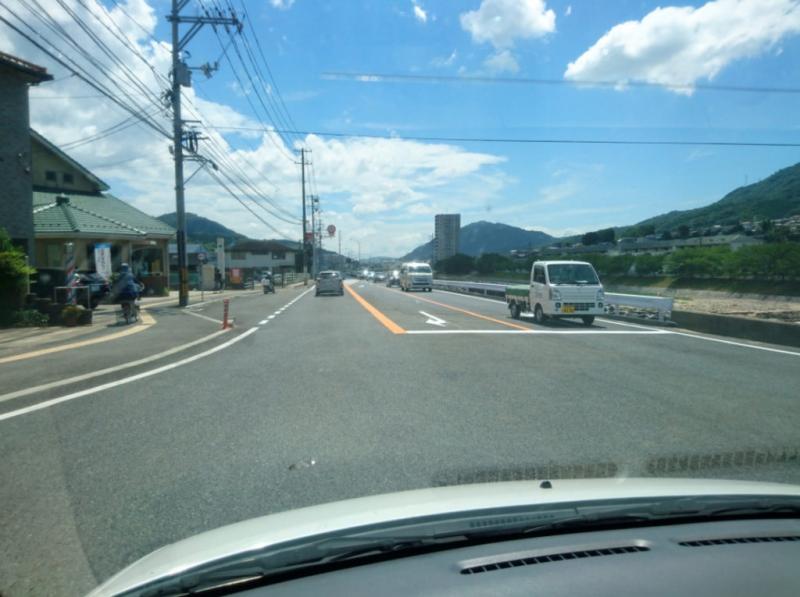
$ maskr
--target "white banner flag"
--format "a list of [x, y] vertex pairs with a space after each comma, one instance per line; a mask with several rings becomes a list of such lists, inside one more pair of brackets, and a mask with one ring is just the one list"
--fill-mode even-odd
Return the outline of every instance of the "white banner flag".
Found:
[[94, 248], [94, 256], [96, 272], [109, 280], [112, 274], [111, 249], [111, 243], [95, 243]]

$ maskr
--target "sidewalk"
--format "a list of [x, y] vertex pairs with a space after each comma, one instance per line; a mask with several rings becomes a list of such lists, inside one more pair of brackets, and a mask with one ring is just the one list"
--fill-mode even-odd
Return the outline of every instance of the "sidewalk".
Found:
[[[58, 352], [82, 344], [92, 344], [105, 341], [111, 341], [144, 331], [157, 322], [148, 310], [178, 306], [178, 291], [172, 291], [169, 296], [145, 297], [141, 299], [142, 311], [140, 321], [134, 324], [117, 323], [117, 312], [121, 309], [117, 304], [101, 304], [93, 312], [92, 325], [69, 327], [58, 326], [35, 328], [16, 328], [0, 329], [0, 364], [24, 359], [26, 355], [44, 352]], [[260, 288], [256, 290], [229, 290], [220, 292], [210, 291], [190, 291], [189, 305], [206, 304], [229, 298], [248, 296], [262, 292]]]

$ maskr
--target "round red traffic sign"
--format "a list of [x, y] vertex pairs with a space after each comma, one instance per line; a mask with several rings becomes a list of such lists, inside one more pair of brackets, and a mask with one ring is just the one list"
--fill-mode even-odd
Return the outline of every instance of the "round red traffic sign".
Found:
[[335, 225], [332, 224], [327, 227], [327, 231], [330, 237], [334, 236], [336, 232], [336, 228]]

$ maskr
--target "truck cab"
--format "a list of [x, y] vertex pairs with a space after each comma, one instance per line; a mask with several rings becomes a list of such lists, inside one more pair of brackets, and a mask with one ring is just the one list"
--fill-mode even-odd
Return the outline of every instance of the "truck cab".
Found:
[[506, 300], [512, 317], [518, 320], [523, 312], [532, 312], [536, 322], [541, 323], [550, 318], [579, 317], [587, 327], [592, 324], [596, 315], [603, 315], [605, 299], [603, 287], [596, 272], [590, 263], [577, 261], [537, 261], [532, 265], [529, 285], [514, 285], [506, 287]]

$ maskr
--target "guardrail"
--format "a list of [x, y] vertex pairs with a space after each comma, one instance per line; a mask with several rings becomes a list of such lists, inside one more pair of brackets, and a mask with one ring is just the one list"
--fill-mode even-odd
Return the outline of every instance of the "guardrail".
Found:
[[[670, 321], [673, 305], [673, 298], [664, 297], [613, 293], [605, 292], [605, 309], [609, 314], [628, 315], [661, 321]], [[434, 287], [441, 289], [468, 294], [476, 294], [499, 300], [505, 300], [505, 284], [434, 279]]]

